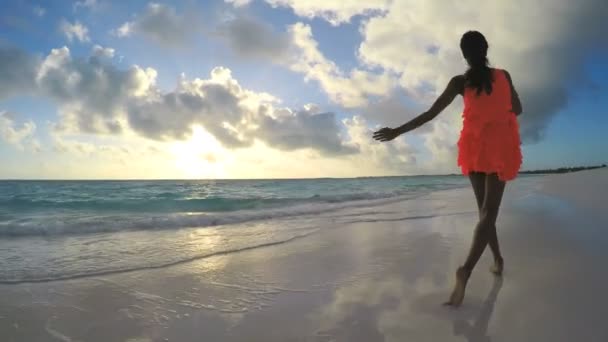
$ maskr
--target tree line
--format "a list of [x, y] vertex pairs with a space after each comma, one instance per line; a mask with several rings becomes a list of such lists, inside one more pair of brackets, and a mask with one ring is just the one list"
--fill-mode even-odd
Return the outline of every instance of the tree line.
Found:
[[568, 167], [563, 167], [555, 169], [545, 169], [537, 170], [521, 171], [518, 173], [523, 174], [535, 174], [558, 173], [566, 173], [587, 170], [602, 168], [606, 167], [606, 163], [601, 165], [594, 166]]

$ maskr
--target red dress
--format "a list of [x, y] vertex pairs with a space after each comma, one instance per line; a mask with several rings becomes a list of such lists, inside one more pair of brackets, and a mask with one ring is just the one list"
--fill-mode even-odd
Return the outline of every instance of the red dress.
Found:
[[464, 96], [463, 126], [458, 143], [458, 164], [465, 176], [472, 172], [497, 173], [500, 180], [507, 181], [516, 178], [522, 162], [521, 146], [517, 117], [512, 111], [510, 83], [504, 71], [499, 69], [492, 69], [493, 75], [492, 93], [488, 95], [484, 90], [477, 96], [477, 90], [465, 87]]

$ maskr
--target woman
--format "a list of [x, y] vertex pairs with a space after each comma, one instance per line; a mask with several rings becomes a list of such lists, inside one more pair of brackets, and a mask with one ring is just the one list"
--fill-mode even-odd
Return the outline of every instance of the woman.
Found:
[[460, 306], [464, 297], [466, 285], [473, 269], [488, 243], [493, 254], [494, 262], [491, 271], [499, 276], [502, 274], [504, 263], [499, 246], [495, 224], [506, 182], [516, 177], [522, 162], [519, 129], [516, 116], [521, 115], [522, 107], [508, 71], [488, 67], [487, 54], [488, 45], [484, 36], [478, 31], [468, 31], [461, 37], [460, 46], [469, 68], [464, 74], [453, 77], [444, 91], [428, 111], [397, 128], [384, 128], [374, 133], [374, 139], [381, 141], [390, 141], [400, 135], [416, 128], [433, 119], [449, 105], [458, 94], [464, 97], [463, 126], [458, 143], [458, 163], [464, 175], [470, 178], [479, 211], [479, 221], [475, 229], [474, 236], [468, 257], [463, 265], [456, 271], [456, 284], [447, 305]]

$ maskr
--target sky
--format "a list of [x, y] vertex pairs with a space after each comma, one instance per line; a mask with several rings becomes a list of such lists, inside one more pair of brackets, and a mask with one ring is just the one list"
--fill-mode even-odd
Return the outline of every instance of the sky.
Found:
[[433, 121], [386, 144], [372, 140], [372, 132], [380, 127], [397, 127], [427, 110], [452, 77], [467, 70], [458, 46], [461, 35], [468, 30], [480, 30], [490, 43], [488, 56], [492, 66], [508, 70], [520, 95], [524, 110], [519, 119], [525, 170], [601, 164], [608, 162], [608, 62], [608, 37], [603, 33], [608, 4], [605, 0], [488, 1], [396, 0], [260, 0], [158, 1], [64, 0], [35, 1], [17, 0], [4, 2], [0, 23], [0, 179], [197, 179], [355, 177], [458, 173], [456, 144], [462, 125], [462, 101], [460, 97]]

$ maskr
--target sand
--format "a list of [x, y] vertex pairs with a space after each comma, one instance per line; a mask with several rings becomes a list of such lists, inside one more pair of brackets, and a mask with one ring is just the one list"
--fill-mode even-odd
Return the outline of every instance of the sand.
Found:
[[353, 216], [352, 223], [336, 225], [330, 221], [315, 234], [283, 244], [212, 257], [164, 268], [72, 280], [30, 284], [0, 285], [0, 341], [350, 341], [603, 341], [608, 341], [608, 295], [608, 275], [604, 264], [608, 257], [608, 216], [602, 195], [608, 190], [608, 168], [569, 174], [522, 178], [508, 184], [497, 224], [505, 265], [504, 277], [498, 278], [488, 272], [492, 258], [487, 250], [472, 275], [463, 305], [457, 309], [441, 306], [453, 286], [453, 274], [466, 255], [477, 216], [472, 189], [461, 189], [436, 192], [417, 199], [384, 205], [373, 215]]

